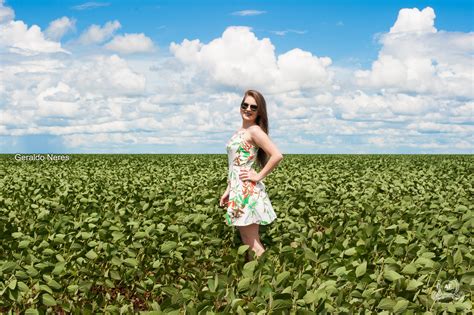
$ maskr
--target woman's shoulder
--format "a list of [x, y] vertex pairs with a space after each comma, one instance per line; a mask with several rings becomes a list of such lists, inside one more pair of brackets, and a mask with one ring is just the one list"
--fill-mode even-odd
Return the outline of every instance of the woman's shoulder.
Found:
[[247, 128], [249, 129], [247, 130], [251, 131], [255, 131], [262, 130], [262, 128], [258, 125], [253, 125]]

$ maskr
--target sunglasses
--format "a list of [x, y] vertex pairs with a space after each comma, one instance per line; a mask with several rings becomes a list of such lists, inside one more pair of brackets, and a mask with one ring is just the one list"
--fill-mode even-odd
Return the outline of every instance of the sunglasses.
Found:
[[241, 108], [244, 110], [248, 110], [246, 109], [250, 106], [251, 111], [256, 112], [258, 107], [256, 106], [258, 105], [249, 105], [249, 104], [244, 102], [244, 103], [241, 104]]

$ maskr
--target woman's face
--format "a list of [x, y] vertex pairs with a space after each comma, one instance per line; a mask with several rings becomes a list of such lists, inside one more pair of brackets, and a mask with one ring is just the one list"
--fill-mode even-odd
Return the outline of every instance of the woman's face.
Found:
[[243, 104], [248, 104], [248, 105], [246, 109], [240, 108], [240, 112], [243, 120], [252, 123], [256, 120], [257, 117], [258, 107], [256, 111], [253, 111], [252, 108], [256, 109], [255, 108], [255, 106], [258, 106], [256, 102], [254, 98], [251, 96], [246, 96]]

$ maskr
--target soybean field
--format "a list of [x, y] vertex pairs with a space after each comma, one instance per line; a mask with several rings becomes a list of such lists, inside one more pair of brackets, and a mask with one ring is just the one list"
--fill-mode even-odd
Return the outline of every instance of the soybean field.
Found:
[[260, 227], [260, 236], [266, 250], [262, 256], [246, 263], [245, 255], [252, 250], [242, 243], [237, 229], [225, 224], [225, 209], [218, 206], [219, 200], [227, 185], [227, 156], [222, 154], [178, 155], [71, 154], [68, 161], [17, 161], [12, 154], [0, 155], [0, 312], [8, 314], [96, 314], [322, 314], [345, 313], [388, 314], [462, 314], [472, 312], [474, 277], [473, 255], [474, 207], [474, 158], [469, 155], [286, 155], [278, 167], [263, 180], [278, 218], [269, 225]]

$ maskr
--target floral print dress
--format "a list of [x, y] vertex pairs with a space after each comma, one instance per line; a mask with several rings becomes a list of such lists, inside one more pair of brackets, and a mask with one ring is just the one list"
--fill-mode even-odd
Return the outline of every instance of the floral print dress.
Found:
[[226, 146], [228, 157], [229, 168], [228, 175], [228, 183], [230, 183], [229, 201], [227, 205], [226, 222], [228, 226], [246, 226], [255, 223], [262, 225], [267, 225], [277, 218], [266, 191], [264, 183], [261, 181], [256, 182], [250, 181], [242, 181], [239, 177], [240, 170], [245, 169], [250, 170], [257, 157], [258, 147], [252, 144], [248, 143], [244, 137], [246, 129], [241, 129], [231, 137]]

